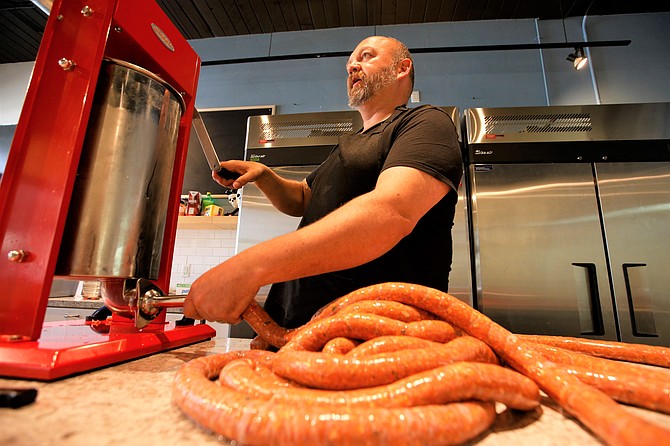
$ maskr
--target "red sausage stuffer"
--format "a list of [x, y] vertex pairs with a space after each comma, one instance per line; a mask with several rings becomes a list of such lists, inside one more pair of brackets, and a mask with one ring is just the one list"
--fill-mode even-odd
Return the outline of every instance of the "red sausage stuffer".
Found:
[[[181, 304], [166, 301], [176, 231], [180, 196], [200, 66], [200, 59], [154, 0], [91, 0], [86, 3], [58, 0], [53, 3], [0, 188], [0, 237], [2, 241], [0, 283], [7, 285], [0, 303], [0, 375], [14, 377], [49, 380], [214, 337], [216, 331], [204, 324], [177, 327], [166, 323], [163, 307]], [[100, 281], [105, 305], [115, 313], [108, 321], [43, 323], [53, 278]]]

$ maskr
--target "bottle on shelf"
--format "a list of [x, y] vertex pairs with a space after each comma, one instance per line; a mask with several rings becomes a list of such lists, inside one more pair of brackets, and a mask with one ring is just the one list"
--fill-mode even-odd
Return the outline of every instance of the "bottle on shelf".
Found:
[[205, 196], [202, 198], [201, 203], [201, 215], [205, 215], [205, 210], [207, 207], [215, 204], [215, 201], [211, 194], [211, 192], [207, 192]]

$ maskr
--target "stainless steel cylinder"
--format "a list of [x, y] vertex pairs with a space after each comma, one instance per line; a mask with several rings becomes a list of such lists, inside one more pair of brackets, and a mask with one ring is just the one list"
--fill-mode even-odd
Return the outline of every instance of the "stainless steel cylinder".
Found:
[[105, 60], [102, 65], [70, 205], [56, 270], [56, 275], [84, 278], [140, 278], [157, 279], [176, 151], [179, 123], [184, 108], [182, 99], [174, 89], [155, 75], [137, 66], [116, 60]]

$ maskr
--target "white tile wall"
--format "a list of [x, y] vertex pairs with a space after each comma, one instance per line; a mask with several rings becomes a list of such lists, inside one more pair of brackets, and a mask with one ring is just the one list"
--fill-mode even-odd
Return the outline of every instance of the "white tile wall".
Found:
[[203, 273], [234, 255], [236, 231], [232, 229], [177, 229], [170, 282], [170, 293], [175, 293], [177, 284], [191, 284]]

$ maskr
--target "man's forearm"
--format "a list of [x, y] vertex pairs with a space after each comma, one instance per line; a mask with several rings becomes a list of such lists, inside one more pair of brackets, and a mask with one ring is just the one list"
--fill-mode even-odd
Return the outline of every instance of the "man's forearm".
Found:
[[293, 216], [302, 216], [309, 198], [306, 182], [300, 182], [283, 178], [268, 168], [258, 180], [254, 183], [268, 199], [273, 206], [281, 212]]
[[244, 267], [249, 273], [249, 278], [261, 286], [273, 283], [350, 268], [366, 263], [380, 256], [389, 250], [413, 228], [414, 223], [401, 216], [387, 204], [376, 202], [363, 195], [320, 220], [299, 230], [267, 241], [252, 247], [238, 254], [234, 259], [242, 263], [234, 267]]

